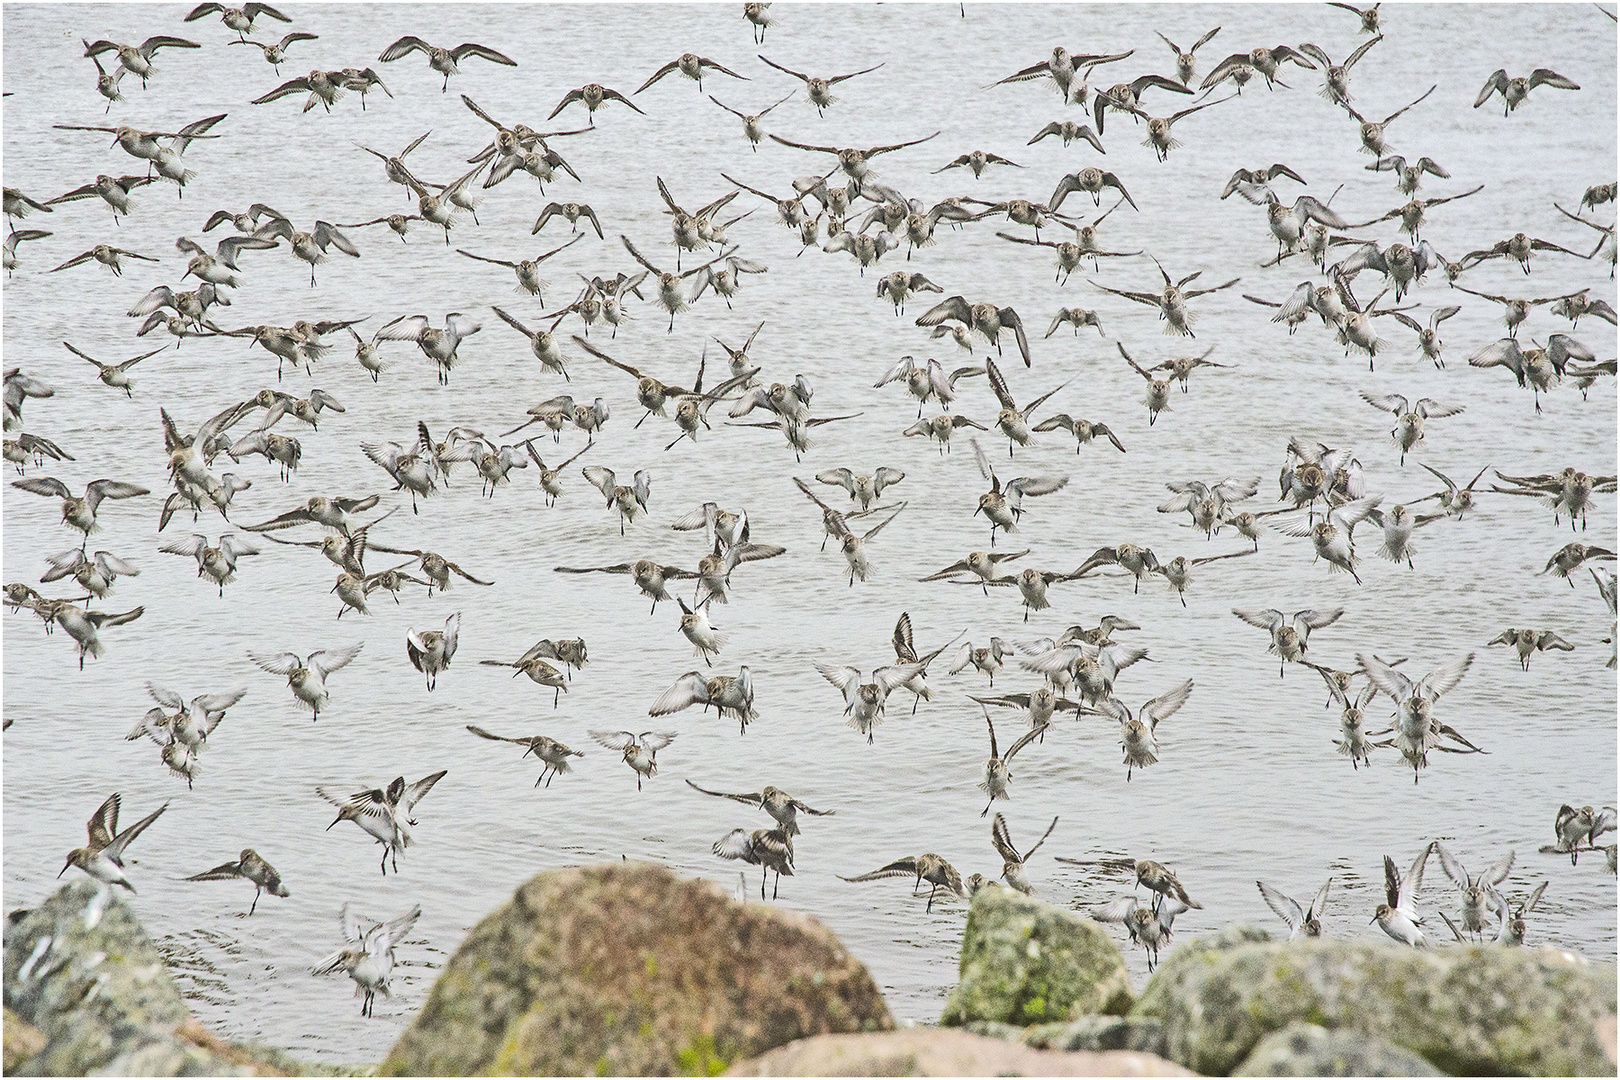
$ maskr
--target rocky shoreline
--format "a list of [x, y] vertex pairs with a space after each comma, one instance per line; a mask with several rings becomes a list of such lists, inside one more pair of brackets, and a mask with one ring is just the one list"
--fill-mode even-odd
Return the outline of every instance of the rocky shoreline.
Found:
[[69, 883], [37, 908], [7, 916], [4, 970], [4, 1073], [28, 1075], [731, 1075], [1576, 1075], [1615, 1074], [1616, 969], [1561, 950], [1487, 945], [1415, 950], [1375, 942], [1277, 941], [1264, 931], [1242, 926], [1176, 944], [1138, 995], [1133, 992], [1118, 948], [1096, 922], [997, 885], [975, 894], [964, 932], [960, 977], [938, 1026], [898, 1027], [865, 968], [812, 916], [732, 899], [717, 887], [647, 864], [627, 863], [544, 872], [474, 927], [439, 976], [427, 1001], [381, 1064], [345, 1070], [310, 1065], [273, 1050], [225, 1043], [196, 1023], [132, 909], [117, 896], [100, 906], [94, 882]]

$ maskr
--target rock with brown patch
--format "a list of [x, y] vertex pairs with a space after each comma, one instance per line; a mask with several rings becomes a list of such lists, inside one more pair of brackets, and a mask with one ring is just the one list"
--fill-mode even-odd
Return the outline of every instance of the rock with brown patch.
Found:
[[631, 863], [552, 871], [539, 875], [473, 928], [437, 981], [428, 1001], [379, 1068], [380, 1074], [708, 1075], [793, 1040], [826, 1033], [889, 1030], [894, 1023], [870, 975], [819, 921], [764, 904], [734, 902], [712, 883], [682, 879], [659, 866]]

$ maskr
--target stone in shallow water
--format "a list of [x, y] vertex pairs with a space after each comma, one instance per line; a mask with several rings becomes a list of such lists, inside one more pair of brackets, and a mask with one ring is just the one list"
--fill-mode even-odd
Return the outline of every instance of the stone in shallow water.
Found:
[[959, 980], [947, 1003], [941, 1023], [958, 1026], [978, 1019], [1024, 1025], [1068, 1020], [1092, 1013], [1122, 1014], [1129, 1009], [1132, 997], [1124, 961], [1106, 931], [1094, 921], [995, 885], [981, 889], [973, 896], [963, 940]]
[[819, 922], [805, 915], [758, 903], [739, 904], [709, 882], [684, 880], [662, 867], [632, 862], [541, 873], [473, 928], [439, 977], [425, 1006], [379, 1068], [382, 1074], [713, 1075], [738, 1060], [813, 1034], [891, 1029], [894, 1023], [870, 975]]
[[[69, 883], [6, 929], [4, 982], [5, 1004], [45, 1034], [49, 1044], [24, 1067], [28, 1073], [83, 1074], [106, 1067], [115, 1057], [158, 1039], [157, 1032], [174, 1029], [190, 1014], [132, 908], [119, 897], [102, 898], [96, 883], [87, 879]], [[95, 904], [100, 910], [94, 926], [86, 926], [85, 912]]]
[[339, 1071], [301, 1064], [279, 1053], [226, 1043], [205, 1031], [192, 1018], [161, 957], [128, 903], [86, 879], [65, 885], [35, 909], [11, 913], [6, 919], [4, 969], [6, 1073], [24, 1075], [254, 1075], [332, 1074]]

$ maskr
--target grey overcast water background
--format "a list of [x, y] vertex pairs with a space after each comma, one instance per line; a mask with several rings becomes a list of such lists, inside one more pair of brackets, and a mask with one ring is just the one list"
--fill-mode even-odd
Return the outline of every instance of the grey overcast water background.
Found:
[[[1515, 849], [1514, 894], [1551, 879], [1529, 939], [1615, 959], [1615, 883], [1601, 862], [1538, 855], [1560, 802], [1612, 804], [1616, 790], [1616, 675], [1605, 667], [1610, 620], [1585, 569], [1569, 584], [1536, 572], [1572, 534], [1532, 501], [1485, 494], [1468, 517], [1420, 531], [1415, 571], [1376, 558], [1376, 529], [1362, 531], [1363, 586], [1312, 563], [1308, 543], [1268, 531], [1256, 557], [1207, 566], [1181, 605], [1163, 582], [1105, 575], [1054, 588], [1055, 607], [1023, 624], [1017, 596], [915, 580], [985, 544], [979, 477], [965, 438], [950, 456], [899, 434], [917, 416], [912, 398], [871, 383], [902, 354], [969, 360], [912, 323], [872, 295], [880, 271], [919, 270], [951, 292], [1014, 306], [1030, 326], [1034, 366], [1000, 362], [1020, 402], [1068, 381], [1046, 408], [1109, 423], [1130, 452], [1043, 435], [1008, 464], [1003, 438], [983, 437], [999, 470], [1070, 475], [1064, 492], [1032, 502], [1012, 546], [1032, 549], [1020, 566], [1069, 571], [1100, 545], [1147, 543], [1166, 561], [1248, 547], [1229, 532], [1207, 541], [1180, 516], [1155, 513], [1167, 480], [1258, 475], [1267, 508], [1290, 435], [1353, 448], [1387, 506], [1437, 489], [1421, 461], [1465, 483], [1477, 471], [1615, 473], [1615, 383], [1553, 391], [1539, 417], [1507, 371], [1470, 369], [1465, 358], [1502, 334], [1499, 305], [1452, 291], [1436, 272], [1408, 300], [1463, 308], [1444, 328], [1446, 370], [1418, 358], [1413, 334], [1386, 318], [1376, 373], [1311, 320], [1292, 338], [1240, 293], [1283, 299], [1309, 267], [1258, 268], [1276, 252], [1260, 208], [1216, 196], [1235, 167], [1287, 162], [1351, 221], [1402, 203], [1390, 175], [1365, 172], [1354, 123], [1319, 96], [1321, 74], [1299, 69], [1176, 125], [1183, 146], [1159, 164], [1125, 117], [1108, 118], [1105, 159], [1083, 143], [1025, 142], [1050, 119], [1090, 119], [1041, 82], [983, 88], [1063, 44], [1077, 51], [1138, 51], [1093, 84], [1174, 69], [1157, 29], [1184, 46], [1218, 24], [1198, 72], [1256, 44], [1314, 42], [1341, 59], [1363, 39], [1353, 15], [1321, 5], [1031, 6], [785, 6], [759, 49], [737, 7], [289, 5], [293, 27], [260, 20], [259, 40], [306, 29], [281, 71], [375, 65], [392, 92], [301, 114], [302, 96], [250, 106], [281, 79], [213, 17], [187, 25], [180, 5], [5, 6], [5, 183], [40, 199], [139, 165], [97, 134], [51, 130], [59, 122], [169, 129], [221, 111], [230, 116], [185, 155], [195, 181], [143, 189], [117, 229], [99, 200], [60, 205], [5, 286], [4, 359], [58, 388], [24, 407], [26, 426], [77, 456], [37, 475], [137, 480], [152, 496], [104, 505], [94, 542], [139, 566], [101, 606], [147, 613], [104, 634], [106, 657], [79, 670], [71, 641], [23, 612], [5, 616], [5, 906], [38, 903], [100, 800], [120, 790], [126, 822], [172, 802], [132, 850], [136, 907], [212, 1029], [328, 1061], [376, 1061], [391, 1044], [468, 928], [539, 870], [629, 856], [738, 888], [738, 867], [709, 854], [717, 837], [769, 819], [684, 785], [741, 791], [772, 782], [837, 815], [807, 822], [779, 903], [820, 917], [870, 969], [898, 1018], [934, 1019], [954, 979], [965, 904], [912, 899], [904, 882], [839, 882], [901, 856], [934, 850], [966, 873], [996, 871], [981, 794], [984, 677], [933, 672], [937, 698], [912, 715], [902, 693], [869, 747], [813, 663], [887, 664], [896, 616], [909, 609], [923, 650], [956, 634], [1026, 640], [1113, 612], [1135, 619], [1153, 659], [1122, 674], [1117, 692], [1132, 707], [1192, 677], [1191, 701], [1162, 725], [1160, 763], [1125, 780], [1114, 724], [1068, 721], [1019, 758], [1006, 815], [1021, 845], [1062, 819], [1029, 871], [1040, 897], [1082, 911], [1130, 888], [1122, 874], [1051, 859], [1157, 858], [1205, 905], [1176, 922], [1183, 938], [1241, 920], [1280, 929], [1254, 889], [1257, 877], [1304, 898], [1332, 875], [1327, 933], [1372, 938], [1386, 852], [1403, 866], [1433, 837], [1475, 868]], [[391, 153], [431, 129], [409, 163], [419, 176], [448, 183], [492, 133], [459, 103], [464, 92], [505, 123], [582, 127], [578, 106], [545, 123], [563, 92], [594, 80], [626, 92], [687, 49], [751, 77], [706, 77], [702, 90], [737, 108], [759, 108], [799, 86], [754, 57], [817, 73], [886, 66], [842, 85], [825, 119], [800, 94], [767, 118], [767, 129], [809, 144], [886, 144], [942, 131], [931, 143], [876, 159], [874, 175], [929, 205], [948, 195], [1045, 200], [1059, 177], [1093, 162], [1116, 172], [1136, 198], [1102, 225], [1109, 248], [1153, 252], [1171, 273], [1242, 285], [1195, 301], [1197, 342], [1161, 336], [1155, 312], [1090, 287], [1156, 288], [1151, 261], [1111, 259], [1057, 287], [1047, 252], [1001, 242], [989, 220], [860, 275], [849, 257], [809, 251], [751, 194], [736, 199], [738, 254], [767, 263], [728, 309], [712, 294], [674, 320], [632, 300], [633, 323], [591, 342], [672, 382], [689, 379], [711, 334], [734, 344], [765, 320], [752, 354], [767, 380], [811, 379], [816, 415], [862, 414], [819, 430], [802, 465], [774, 432], [722, 427], [664, 453], [672, 425], [639, 418], [630, 378], [565, 345], [571, 382], [543, 372], [491, 303], [530, 323], [574, 298], [576, 275], [634, 270], [619, 233], [661, 264], [675, 259], [655, 174], [689, 207], [730, 191], [719, 171], [776, 193], [832, 161], [768, 142], [751, 154], [737, 122], [677, 75], [600, 114], [594, 134], [554, 142], [584, 181], [510, 178], [452, 230], [350, 230], [363, 255], [309, 269], [282, 250], [245, 253], [234, 306], [210, 313], [225, 327], [368, 315], [367, 333], [400, 315], [462, 311], [481, 321], [445, 388], [412, 345], [384, 345], [388, 368], [374, 385], [340, 334], [312, 377], [289, 370], [281, 390], [327, 389], [348, 406], [300, 437], [303, 465], [288, 484], [259, 458], [228, 467], [253, 480], [231, 517], [252, 524], [320, 495], [385, 493], [375, 543], [436, 549], [497, 585], [373, 597], [373, 616], [337, 619], [331, 566], [310, 550], [264, 543], [223, 595], [157, 546], [192, 528], [185, 516], [155, 532], [167, 481], [158, 406], [187, 428], [276, 380], [269, 354], [235, 340], [188, 340], [133, 369], [134, 399], [101, 385], [61, 340], [110, 362], [152, 348], [123, 313], [155, 284], [181, 285], [176, 235], [198, 236], [209, 212], [264, 200], [302, 227], [415, 211], [359, 143]], [[1378, 117], [1439, 86], [1389, 131], [1398, 152], [1438, 159], [1454, 179], [1424, 178], [1423, 197], [1486, 190], [1432, 211], [1423, 235], [1451, 259], [1522, 230], [1587, 252], [1597, 236], [1554, 212], [1616, 174], [1616, 26], [1591, 6], [1384, 6], [1385, 37], [1352, 72], [1354, 103]], [[582, 463], [653, 472], [651, 512], [625, 535], [575, 469], [556, 508], [545, 508], [531, 468], [487, 500], [465, 469], [415, 517], [358, 443], [413, 440], [416, 422], [504, 432], [534, 403], [562, 392], [609, 401], [613, 418]], [[1232, 617], [1231, 607], [1345, 607], [1311, 652], [1341, 669], [1373, 650], [1419, 674], [1473, 649], [1475, 665], [1438, 711], [1490, 755], [1437, 755], [1416, 786], [1392, 749], [1350, 771], [1320, 678], [1299, 666], [1279, 680], [1263, 634]], [[787, 545], [787, 556], [741, 569], [714, 622], [732, 635], [714, 670], [751, 665], [761, 717], [747, 732], [696, 710], [648, 721], [651, 700], [695, 663], [670, 604], [653, 615], [627, 578], [552, 573], [646, 556], [694, 566], [704, 542], [668, 522], [709, 499], [748, 512], [756, 540]], [[790, 478], [840, 466], [903, 468], [906, 509], [872, 544], [873, 579], [855, 587]], [[346, 901], [378, 918], [423, 905], [389, 999], [363, 1021], [347, 980], [311, 978]], [[165, 771], [151, 742], [123, 740], [148, 706], [147, 679], [190, 695], [247, 688], [209, 744], [194, 791]], [[374, 847], [314, 793], [317, 783], [349, 791], [445, 769], [395, 875], [379, 876]], [[339, 646], [364, 641], [317, 724], [245, 654]], [[6, 488], [6, 581], [33, 581], [73, 539], [52, 501]], [[550, 199], [588, 201], [604, 228], [545, 265], [546, 301], [514, 296], [511, 273], [453, 252], [517, 259], [568, 239], [562, 221], [531, 239], [534, 216]], [[156, 33], [191, 36], [203, 50], [161, 52], [148, 90], [132, 77], [106, 119], [80, 38], [138, 41]], [[1469, 271], [1463, 282], [1485, 292], [1549, 297], [1585, 286], [1613, 302], [1608, 266], [1548, 253], [1527, 277], [1505, 259]], [[587, 639], [591, 661], [564, 698], [476, 661], [513, 658], [541, 637]], [[1145, 364], [1215, 345], [1215, 361], [1152, 427], [1114, 337]], [[1462, 404], [1404, 464], [1363, 389]], [[517, 69], [468, 60], [446, 95], [420, 55], [378, 65], [377, 53], [403, 33], [505, 50]], [[293, 893], [246, 920], [246, 883], [182, 883], [247, 845], [280, 868]], [[467, 734], [468, 722], [505, 734], [547, 733], [587, 752], [574, 773], [536, 791], [533, 760]], [[1470, 104], [1487, 74], [1545, 66], [1576, 80], [1579, 93], [1539, 88], [1514, 115]], [[406, 628], [432, 629], [461, 612], [460, 652], [432, 695], [405, 656]], [[677, 730], [645, 790], [588, 728]], [[1527, 674], [1489, 637], [1524, 625], [1556, 630], [1578, 647], [1536, 656]], [[99, 266], [45, 272], [98, 241], [161, 257], [115, 279]], [[1040, 335], [1060, 305], [1096, 308], [1108, 333]], [[1025, 168], [930, 173], [974, 147], [1001, 153]], [[1582, 540], [1614, 546], [1614, 497], [1601, 495]], [[981, 380], [965, 384], [958, 410], [988, 423], [995, 399]], [[1589, 318], [1573, 334], [1607, 359], [1615, 329]], [[1419, 907], [1455, 903], [1432, 861]], [[551, 461], [584, 445], [572, 431], [538, 444]], [[1570, 329], [1540, 307], [1520, 339]], [[995, 690], [1031, 690], [1037, 677], [1010, 669]], [[1081, 192], [1062, 208], [1087, 220], [1096, 213]], [[1139, 986], [1147, 958], [1126, 950]], [[1389, 223], [1361, 234], [1403, 240]]]

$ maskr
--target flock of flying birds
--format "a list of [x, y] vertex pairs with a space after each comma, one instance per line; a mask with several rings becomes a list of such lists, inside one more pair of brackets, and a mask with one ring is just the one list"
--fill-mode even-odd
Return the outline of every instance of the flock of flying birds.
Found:
[[[1275, 506], [1265, 507], [1259, 478], [1175, 481], [1160, 508], [1209, 537], [1237, 534], [1237, 550], [1165, 561], [1133, 542], [1101, 548], [1070, 570], [1035, 568], [1005, 541], [1068, 485], [1068, 475], [1013, 475], [1017, 448], [1063, 430], [1081, 454], [1128, 452], [1108, 425], [1045, 408], [1072, 378], [1035, 397], [1013, 393], [1004, 367], [1036, 368], [1025, 318], [987, 293], [949, 295], [921, 271], [929, 247], [980, 221], [1013, 246], [1050, 249], [1056, 291], [1078, 270], [1092, 290], [1151, 308], [1176, 344], [1194, 342], [1198, 298], [1237, 286], [1169, 272], [1149, 252], [1112, 250], [1100, 227], [1139, 208], [1118, 173], [1090, 165], [1062, 178], [1048, 200], [950, 197], [928, 206], [881, 181], [881, 157], [903, 151], [945, 159], [935, 173], [1024, 167], [992, 152], [938, 153], [931, 133], [890, 145], [843, 147], [787, 139], [764, 127], [769, 113], [801, 92], [822, 116], [877, 66], [830, 77], [800, 73], [760, 53], [758, 68], [683, 53], [626, 93], [596, 82], [568, 91], [543, 120], [577, 123], [555, 132], [497, 120], [464, 94], [469, 172], [441, 183], [419, 176], [410, 158], [426, 134], [393, 153], [361, 146], [383, 169], [355, 182], [406, 188], [417, 209], [353, 223], [294, 222], [263, 202], [202, 217], [183, 198], [171, 209], [192, 289], [166, 284], [131, 293], [134, 336], [173, 340], [114, 364], [62, 341], [109, 389], [135, 397], [135, 365], [195, 339], [237, 338], [276, 357], [277, 385], [188, 425], [160, 408], [170, 490], [162, 498], [158, 527], [218, 515], [228, 527], [162, 543], [222, 594], [264, 542], [310, 548], [335, 566], [336, 626], [349, 627], [381, 595], [491, 585], [495, 574], [405, 541], [414, 516], [471, 496], [464, 469], [490, 500], [531, 464], [549, 504], [594, 487], [626, 548], [660, 527], [703, 535], [696, 568], [645, 557], [557, 572], [626, 576], [650, 602], [679, 608], [679, 629], [702, 662], [650, 701], [655, 719], [700, 705], [746, 732], [758, 715], [749, 665], [716, 673], [715, 658], [744, 652], [710, 622], [713, 608], [786, 547], [754, 537], [743, 506], [652, 509], [654, 469], [610, 468], [621, 397], [553, 395], [497, 437], [467, 425], [360, 443], [390, 493], [321, 496], [263, 521], [231, 522], [234, 499], [296, 473], [327, 412], [347, 411], [332, 393], [278, 388], [348, 347], [377, 386], [414, 345], [447, 384], [484, 319], [461, 312], [399, 316], [364, 335], [360, 319], [228, 327], [227, 312], [264, 252], [283, 248], [310, 267], [362, 254], [352, 237], [381, 224], [403, 240], [419, 226], [447, 248], [510, 177], [590, 186], [562, 154], [571, 139], [610, 139], [613, 112], [695, 104], [664, 78], [679, 74], [758, 145], [768, 137], [828, 171], [751, 186], [722, 173], [729, 190], [700, 206], [655, 180], [672, 232], [669, 248], [622, 234], [598, 256], [617, 265], [571, 290], [541, 280], [543, 262], [607, 228], [589, 203], [547, 201], [531, 231], [573, 234], [530, 259], [456, 248], [444, 255], [510, 269], [520, 296], [570, 295], [547, 313], [521, 318], [494, 304], [492, 335], [522, 335], [542, 375], [571, 387], [582, 371], [635, 380], [636, 422], [668, 426], [668, 450], [731, 426], [775, 430], [799, 463], [818, 428], [854, 414], [818, 415], [806, 376], [764, 378], [747, 340], [724, 342], [721, 369], [669, 382], [618, 355], [617, 334], [650, 309], [667, 330], [703, 302], [743, 303], [747, 277], [772, 272], [728, 231], [761, 208], [819, 252], [849, 255], [899, 316], [920, 293], [944, 297], [914, 318], [920, 336], [986, 355], [961, 366], [908, 356], [873, 361], [874, 389], [894, 385], [917, 401], [917, 422], [895, 434], [971, 451], [986, 485], [973, 512], [989, 524], [985, 547], [918, 579], [1017, 592], [1025, 621], [1054, 607], [1054, 588], [1098, 576], [1163, 581], [1180, 596], [1218, 560], [1259, 557], [1262, 544], [1307, 540], [1324, 570], [1362, 581], [1369, 555], [1412, 567], [1416, 531], [1450, 529], [1482, 500], [1537, 500], [1580, 536], [1597, 496], [1615, 492], [1616, 478], [1569, 469], [1537, 476], [1483, 468], [1464, 485], [1423, 463], [1435, 490], [1395, 505], [1349, 449], [1291, 439]], [[1313, 43], [1233, 52], [1200, 78], [1198, 52], [1221, 32], [1217, 26], [1184, 50], [1081, 54], [1061, 49], [996, 83], [1051, 87], [1089, 123], [1053, 122], [1032, 135], [1095, 148], [1141, 134], [1159, 162], [1196, 133], [1201, 110], [1257, 107], [1308, 79], [1356, 126], [1345, 128], [1410, 201], [1370, 221], [1352, 222], [1311, 194], [1284, 203], [1278, 186], [1307, 181], [1284, 163], [1236, 171], [1223, 191], [1262, 208], [1279, 264], [1311, 274], [1281, 299], [1243, 293], [1287, 333], [1318, 333], [1375, 363], [1398, 350], [1378, 329], [1404, 327], [1420, 357], [1446, 367], [1439, 327], [1473, 297], [1503, 306], [1505, 336], [1470, 346], [1472, 368], [1505, 368], [1535, 400], [1572, 382], [1584, 396], [1616, 367], [1573, 333], [1582, 321], [1616, 323], [1615, 309], [1593, 289], [1527, 300], [1470, 289], [1470, 270], [1498, 259], [1531, 271], [1550, 258], [1614, 269], [1613, 182], [1588, 187], [1574, 207], [1527, 208], [1527, 230], [1446, 259], [1420, 235], [1428, 214], [1484, 186], [1427, 199], [1417, 189], [1452, 176], [1430, 156], [1410, 162], [1389, 145], [1390, 126], [1434, 91], [1377, 120], [1351, 91], [1354, 67], [1385, 38], [1380, 8], [1333, 4], [1356, 19], [1327, 28], [1338, 41], [1361, 35], [1342, 63]], [[972, 694], [988, 730], [984, 816], [1010, 795], [1014, 757], [1037, 752], [1066, 716], [1117, 722], [1126, 780], [1164, 753], [1156, 728], [1189, 702], [1193, 679], [1115, 688], [1148, 652], [1115, 638], [1141, 628], [1118, 615], [1030, 641], [915, 642], [909, 613], [893, 627], [893, 662], [815, 661], [855, 731], [871, 744], [897, 690], [913, 713], [936, 697], [938, 676], [985, 679], [990, 692]], [[1484, 754], [1440, 704], [1477, 657], [1410, 662], [1359, 652], [1350, 671], [1319, 662], [1311, 644], [1344, 610], [1233, 610], [1264, 635], [1281, 675], [1294, 666], [1320, 675], [1341, 718], [1337, 751], [1357, 770], [1388, 750], [1421, 778], [1432, 754]], [[80, 669], [118, 638], [138, 637], [143, 608], [98, 607], [141, 560], [87, 547], [105, 518], [158, 498], [142, 484], [103, 477], [82, 485], [38, 473], [12, 481], [16, 491], [60, 500], [62, 524], [82, 541], [51, 558], [40, 584], [7, 583], [6, 602], [74, 641]], [[192, 180], [185, 156], [195, 143], [234, 136], [221, 114], [166, 132], [95, 124], [56, 126], [107, 135], [135, 167], [58, 194], [4, 189], [8, 220], [107, 209], [113, 218], [156, 212], [146, 186]], [[1518, 944], [1548, 882], [1515, 900], [1499, 890], [1515, 866], [1511, 852], [1477, 877], [1433, 840], [1404, 874], [1386, 857], [1387, 898], [1373, 918], [1393, 940], [1423, 946], [1434, 931], [1414, 904], [1431, 853], [1460, 892], [1451, 932]], [[838, 468], [790, 477], [819, 515], [853, 589], [887, 552], [880, 533], [905, 510], [903, 470]], [[248, 688], [186, 696], [148, 683], [154, 704], [127, 738], [158, 744], [161, 764], [192, 787], [211, 736]], [[5, 457], [21, 474], [45, 464], [99, 472], [47, 436], [53, 383], [90, 374], [62, 359], [51, 373], [5, 371]], [[792, 877], [800, 817], [828, 814], [773, 786], [736, 794], [686, 782], [696, 791], [761, 809], [775, 827], [734, 829], [713, 845], [714, 855], [760, 867], [762, 900], [768, 875]], [[356, 792], [317, 790], [381, 848], [384, 875], [414, 841], [417, 807], [446, 772]], [[343, 909], [344, 946], [315, 969], [349, 974], [369, 1013], [421, 908], [378, 923]], [[1151, 902], [1130, 895], [1097, 910], [1156, 958], [1179, 913], [1199, 906], [1168, 867], [1141, 859], [1128, 868]], [[107, 111], [163, 81], [156, 60], [204, 46], [163, 33], [136, 44], [84, 41]], [[250, 656], [320, 722], [362, 642]], [[101, 804], [65, 865], [133, 892], [122, 857], [168, 804], [119, 831], [119, 794]], [[295, 30], [271, 45], [250, 36], [291, 17], [265, 4], [202, 3], [184, 21], [221, 18], [220, 45], [255, 44], [275, 71], [316, 34]], [[373, 65], [299, 75], [255, 98], [247, 112], [303, 96], [303, 110], [346, 108], [345, 94], [393, 93]], [[1474, 106], [1502, 104], [1506, 124], [1542, 122], [1574, 81], [1544, 67], [1523, 78], [1490, 73]], [[1208, 347], [1146, 367], [1115, 341], [1119, 359], [1143, 379], [1150, 425], [1216, 363]], [[561, 696], [588, 661], [584, 639], [542, 640], [515, 659], [485, 659]], [[1545, 573], [1594, 590], [1614, 622], [1614, 552], [1576, 539], [1550, 552]], [[1615, 870], [1614, 808], [1559, 807], [1551, 851], [1571, 857], [1597, 849]], [[1390, 415], [1402, 463], [1425, 446], [1427, 424], [1463, 414], [1461, 405], [1364, 392], [1366, 404]], [[512, 58], [476, 42], [445, 48], [405, 35], [376, 56], [385, 65], [421, 52], [444, 91], [469, 60], [515, 68]], [[964, 898], [991, 881], [927, 852], [845, 880], [904, 877]], [[457, 653], [460, 613], [407, 634], [404, 652], [431, 692]], [[599, 730], [589, 737], [622, 757], [640, 791], [675, 731]], [[469, 725], [470, 734], [534, 754], [547, 789], [585, 754], [546, 734], [511, 736]], [[250, 848], [189, 880], [246, 879], [260, 895], [289, 896], [279, 872]], [[1331, 879], [1306, 907], [1261, 881], [1258, 891], [1295, 936], [1320, 934]], [[1511, 627], [1484, 645], [1509, 648], [1526, 671], [1537, 653], [1577, 649], [1554, 629]], [[1057, 825], [1021, 852], [999, 812], [990, 836], [1008, 886], [1030, 892], [1024, 866]], [[164, 260], [106, 243], [61, 261], [50, 274], [96, 263], [115, 276]], [[1098, 311], [1064, 306], [1044, 334], [1091, 329], [1108, 339]], [[47, 247], [50, 230], [10, 226], [4, 269], [23, 272], [21, 242]], [[1539, 308], [1571, 325], [1538, 344], [1524, 327]], [[742, 11], [762, 48], [772, 5], [749, 2]], [[740, 94], [772, 100], [753, 112], [724, 103]], [[880, 273], [878, 263], [903, 247], [908, 268]], [[1009, 718], [1018, 733], [1001, 749], [994, 718]], [[1097, 217], [1073, 216], [1075, 194], [1091, 196]], [[1371, 231], [1391, 221], [1406, 239], [1381, 243]], [[1579, 226], [1564, 243], [1531, 233]], [[408, 560], [377, 571], [373, 553]], [[563, 433], [586, 441], [564, 458]], [[792, 92], [737, 90], [756, 81]], [[1419, 293], [1449, 302], [1420, 311]]]

